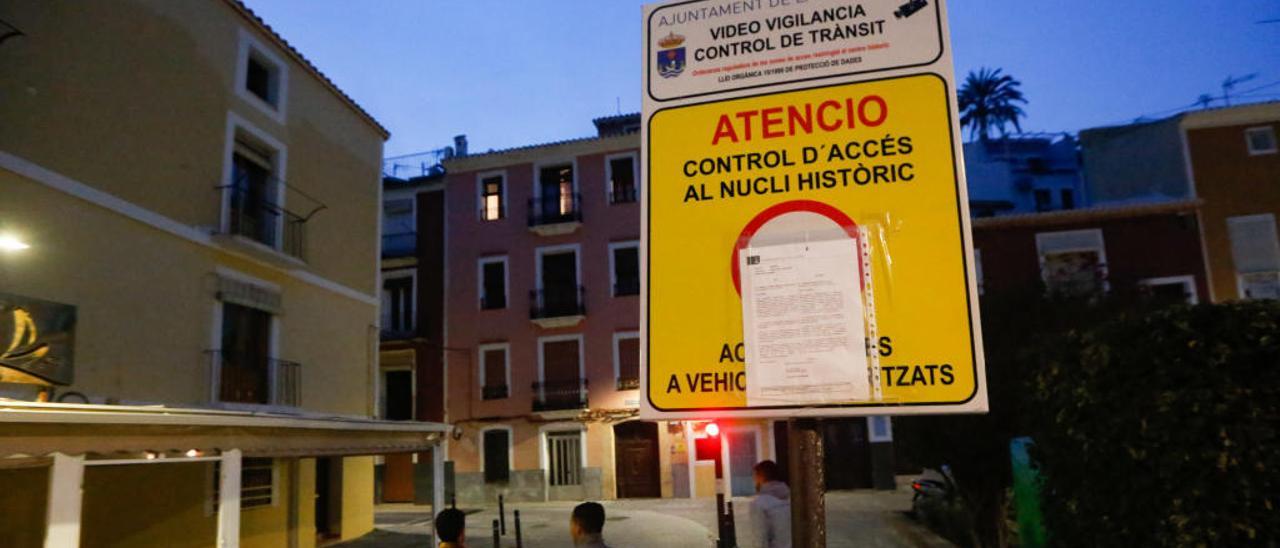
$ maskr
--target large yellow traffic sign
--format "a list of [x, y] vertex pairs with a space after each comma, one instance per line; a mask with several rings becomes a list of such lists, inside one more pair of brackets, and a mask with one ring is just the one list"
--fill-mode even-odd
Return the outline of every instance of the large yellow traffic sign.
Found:
[[[646, 112], [645, 291], [642, 415], [646, 417], [845, 415], [985, 411], [986, 401], [967, 215], [949, 79], [932, 72], [671, 106]], [[869, 287], [869, 356], [873, 357], [875, 394], [863, 399], [808, 406], [748, 406], [738, 250], [768, 240], [844, 233], [864, 249], [868, 268], [851, 265], [851, 275], [864, 276]]]

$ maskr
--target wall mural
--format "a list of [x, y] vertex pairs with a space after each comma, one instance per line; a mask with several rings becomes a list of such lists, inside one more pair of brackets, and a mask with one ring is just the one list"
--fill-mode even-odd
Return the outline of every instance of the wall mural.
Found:
[[73, 379], [73, 366], [74, 328], [76, 320], [76, 310], [74, 306], [8, 294], [0, 293], [0, 382], [10, 382], [49, 385], [70, 385]]

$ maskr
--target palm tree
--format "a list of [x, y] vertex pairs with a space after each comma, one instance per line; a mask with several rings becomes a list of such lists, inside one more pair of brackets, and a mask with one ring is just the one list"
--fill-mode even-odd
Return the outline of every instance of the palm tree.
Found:
[[977, 73], [970, 71], [960, 89], [958, 96], [962, 127], [969, 128], [971, 139], [975, 137], [986, 142], [990, 137], [992, 128], [998, 130], [1002, 136], [1007, 134], [1006, 126], [1011, 124], [1016, 131], [1021, 131], [1019, 119], [1026, 115], [1016, 103], [1027, 103], [1019, 87], [1021, 82], [1008, 75], [1001, 74], [1001, 69], [982, 68]]

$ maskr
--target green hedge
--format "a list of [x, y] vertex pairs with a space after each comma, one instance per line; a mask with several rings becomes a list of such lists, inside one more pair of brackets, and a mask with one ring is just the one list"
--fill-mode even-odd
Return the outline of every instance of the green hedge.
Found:
[[1036, 442], [1031, 451], [1043, 476], [1043, 507], [1051, 544], [1065, 546], [1275, 546], [1280, 536], [1280, 453], [1276, 434], [1280, 423], [1280, 306], [1275, 303], [1236, 303], [1105, 314], [1112, 319], [1041, 342], [1028, 395], [1029, 430]]

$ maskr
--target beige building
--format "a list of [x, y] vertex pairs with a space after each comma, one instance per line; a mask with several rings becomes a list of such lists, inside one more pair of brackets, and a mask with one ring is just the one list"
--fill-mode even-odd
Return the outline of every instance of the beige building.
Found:
[[0, 4], [0, 36], [10, 27], [20, 32], [0, 42], [0, 546], [311, 546], [362, 535], [373, 528], [374, 454], [428, 451], [446, 428], [437, 423], [396, 423], [374, 419], [378, 379], [380, 159], [387, 131], [242, 4], [234, 0], [119, 0], [111, 2], [20, 0]]

